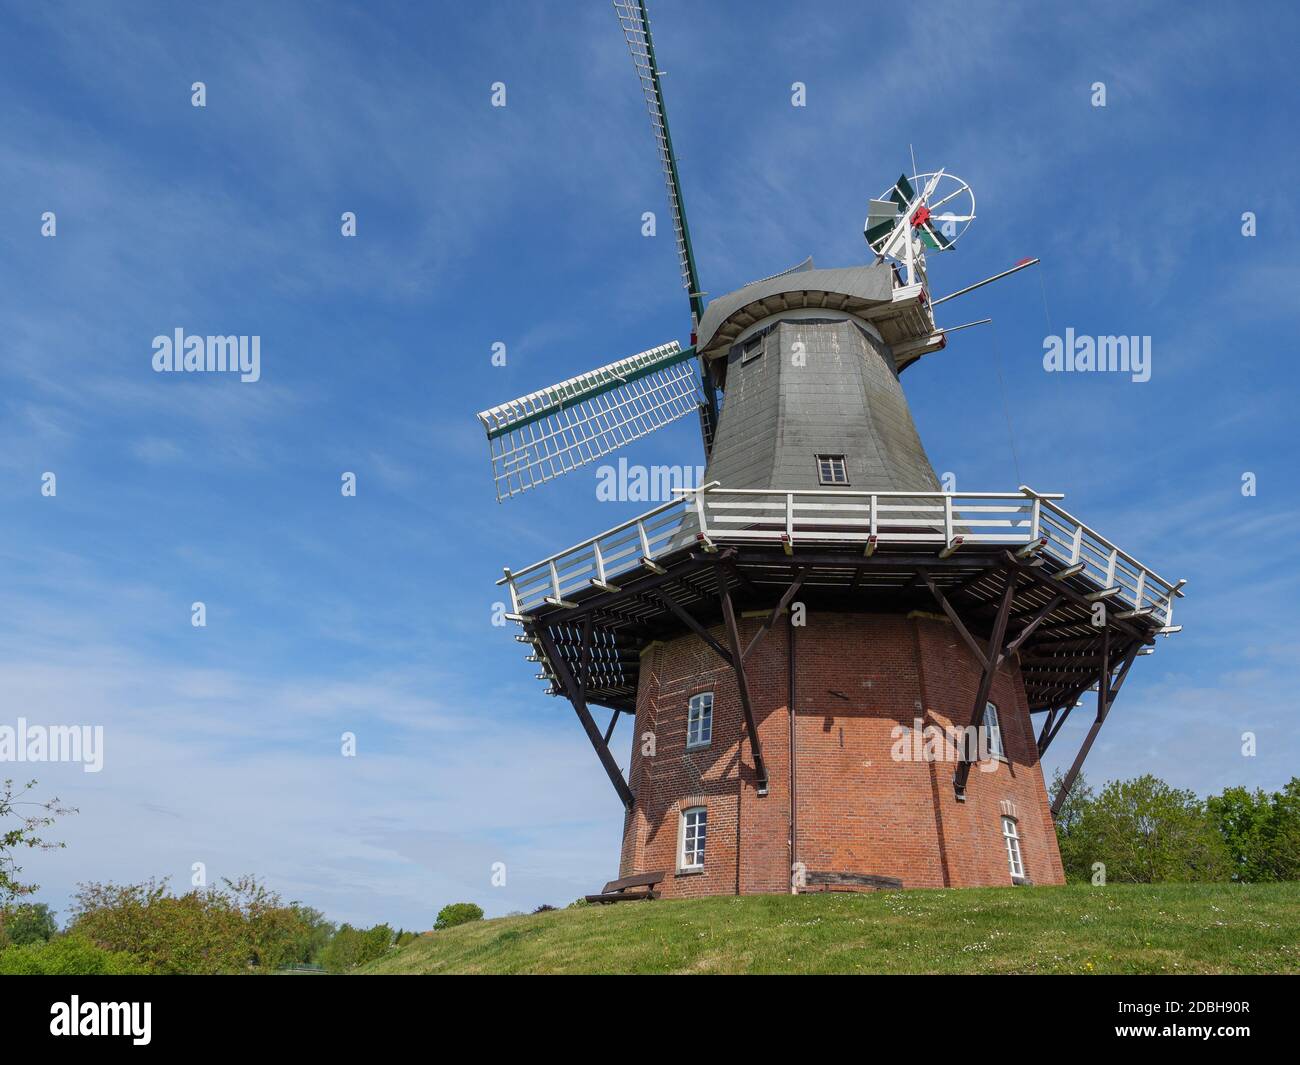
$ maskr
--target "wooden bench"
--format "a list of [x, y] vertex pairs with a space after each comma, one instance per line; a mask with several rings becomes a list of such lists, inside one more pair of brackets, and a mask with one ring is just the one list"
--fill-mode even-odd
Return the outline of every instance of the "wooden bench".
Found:
[[891, 877], [863, 874], [828, 872], [806, 872], [805, 877], [805, 885], [801, 891], [860, 891], [893, 890], [902, 889], [903, 883], [901, 879]]
[[606, 883], [601, 893], [584, 896], [587, 903], [608, 904], [624, 901], [656, 899], [660, 893], [653, 888], [666, 877], [666, 870], [620, 879]]

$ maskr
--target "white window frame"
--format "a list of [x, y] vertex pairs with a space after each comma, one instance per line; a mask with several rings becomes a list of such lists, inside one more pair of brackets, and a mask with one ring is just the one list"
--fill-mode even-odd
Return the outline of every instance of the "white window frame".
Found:
[[[682, 810], [679, 825], [678, 871], [683, 872], [697, 872], [703, 870], [707, 844], [708, 812], [706, 806], [692, 806]], [[692, 843], [698, 842], [698, 847], [691, 851], [694, 864], [688, 864], [688, 834]]]
[[[847, 467], [847, 456], [842, 454], [817, 454], [816, 459], [819, 484], [831, 486], [849, 486], [849, 481]], [[828, 477], [823, 465], [828, 464], [830, 476]], [[836, 472], [842, 474], [842, 479], [835, 479]]]
[[984, 719], [984, 723], [988, 740], [988, 749], [991, 757], [1003, 761], [1008, 761], [1005, 751], [1005, 747], [998, 708], [991, 700], [986, 705]]
[[691, 696], [688, 703], [687, 733], [686, 746], [688, 750], [710, 747], [712, 735], [712, 718], [714, 703], [714, 693], [710, 691], [697, 693]]
[[1017, 822], [1014, 818], [1005, 815], [1001, 817], [1002, 825], [1002, 832], [1006, 849], [1010, 872], [1013, 880], [1025, 880], [1025, 873]]
[[741, 366], [745, 365], [753, 361], [765, 353], [765, 337], [761, 336], [749, 339], [742, 345], [741, 354]]

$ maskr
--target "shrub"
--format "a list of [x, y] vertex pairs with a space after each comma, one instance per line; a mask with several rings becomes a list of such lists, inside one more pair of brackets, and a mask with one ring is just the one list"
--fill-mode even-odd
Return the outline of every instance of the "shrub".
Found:
[[58, 931], [54, 913], [43, 903], [29, 904], [0, 908], [0, 949], [9, 944], [18, 946], [48, 941]]
[[357, 929], [345, 923], [336, 932], [321, 954], [321, 963], [331, 973], [345, 973], [385, 955], [393, 944], [394, 934], [391, 928], [384, 923], [368, 929]]
[[537, 914], [556, 911], [557, 908], [548, 904], [542, 904], [533, 911], [533, 914]]
[[127, 953], [105, 950], [79, 935], [64, 935], [0, 951], [0, 975], [124, 975], [141, 974], [148, 971]]
[[440, 910], [434, 924], [434, 930], [443, 930], [466, 923], [482, 919], [484, 915], [483, 909], [474, 903], [462, 902], [447, 905]]
[[192, 891], [179, 897], [168, 894], [165, 880], [130, 885], [82, 884], [75, 901], [70, 929], [105, 950], [129, 953], [142, 967], [159, 974], [216, 974], [245, 972], [251, 965], [271, 969], [298, 960], [309, 931], [299, 912], [282, 905], [278, 896], [265, 890], [251, 876], [224, 882], [224, 887]]

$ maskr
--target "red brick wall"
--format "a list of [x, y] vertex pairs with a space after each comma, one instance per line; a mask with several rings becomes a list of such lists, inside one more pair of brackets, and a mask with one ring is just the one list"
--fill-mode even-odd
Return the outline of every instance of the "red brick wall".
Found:
[[[797, 633], [796, 761], [797, 857], [808, 871], [861, 873], [899, 877], [907, 888], [1011, 884], [1000, 820], [1006, 810], [1017, 819], [1026, 874], [1037, 884], [1064, 882], [1022, 683], [1013, 663], [1004, 667], [994, 681], [991, 698], [999, 708], [1006, 760], [971, 769], [965, 803], [954, 798], [952, 761], [895, 760], [899, 725], [911, 729], [915, 718], [940, 727], [968, 725], [980, 674], [978, 664], [949, 622], [941, 617], [809, 612]], [[778, 624], [749, 657], [747, 675], [770, 781], [768, 795], [760, 797], [734, 675], [694, 634], [652, 646], [643, 655], [629, 783], [637, 794], [635, 809], [626, 817], [620, 875], [668, 870], [662, 891], [667, 896], [789, 891], [791, 859], [791, 726], [789, 708], [789, 627]], [[697, 804], [708, 808], [708, 836], [703, 873], [677, 874], [680, 811]], [[686, 751], [687, 700], [701, 690], [715, 693], [712, 745], [702, 750]], [[759, 618], [741, 618], [742, 644], [758, 629]]]

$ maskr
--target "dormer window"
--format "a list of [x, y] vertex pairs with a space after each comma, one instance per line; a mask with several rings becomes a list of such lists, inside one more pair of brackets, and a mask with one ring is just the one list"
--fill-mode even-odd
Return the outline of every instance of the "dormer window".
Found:
[[846, 486], [850, 483], [847, 476], [846, 460], [844, 455], [816, 455], [819, 480], [821, 485]]

